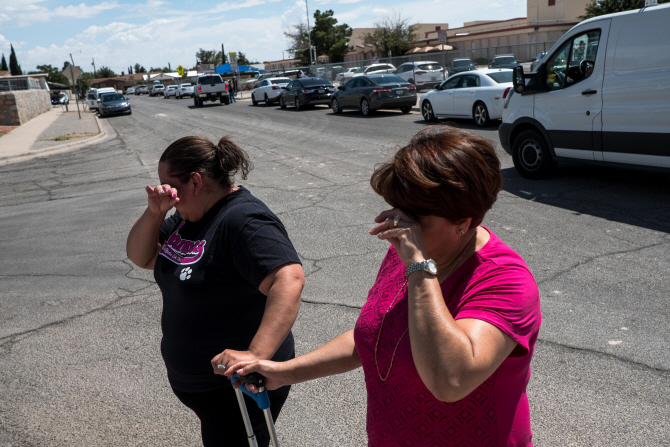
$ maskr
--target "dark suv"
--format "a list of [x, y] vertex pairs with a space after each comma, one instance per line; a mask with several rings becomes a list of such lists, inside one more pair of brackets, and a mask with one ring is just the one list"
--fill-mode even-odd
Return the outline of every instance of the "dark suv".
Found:
[[474, 70], [476, 69], [475, 65], [473, 61], [469, 59], [454, 59], [448, 67], [448, 74], [450, 75], [461, 72]]
[[498, 55], [493, 58], [492, 62], [488, 67], [494, 69], [509, 68], [514, 69], [516, 66], [520, 66], [520, 64], [516, 59], [514, 55]]

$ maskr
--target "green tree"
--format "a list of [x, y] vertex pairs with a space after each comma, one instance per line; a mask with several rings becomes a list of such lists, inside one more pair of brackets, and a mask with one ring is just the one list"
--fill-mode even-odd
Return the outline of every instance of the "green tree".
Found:
[[411, 43], [417, 40], [416, 27], [409, 25], [409, 18], [402, 16], [399, 12], [395, 12], [382, 18], [374, 23], [376, 30], [372, 33], [367, 33], [364, 38], [365, 43], [374, 45], [383, 57], [389, 56], [397, 56], [405, 54], [411, 47]]
[[134, 66], [134, 72], [137, 73], [146, 73], [147, 71], [145, 68], [138, 63], [137, 62]]
[[93, 78], [93, 74], [91, 73], [83, 73], [81, 78], [77, 81], [77, 86], [80, 92], [84, 93], [90, 89], [91, 85], [91, 81]]
[[106, 66], [102, 66], [97, 70], [97, 74], [98, 78], [109, 78], [116, 77], [117, 75], [112, 69]]
[[9, 70], [5, 56], [3, 52], [0, 64], [0, 71], [9, 71]]
[[9, 61], [9, 68], [12, 76], [23, 74], [20, 66], [18, 63], [15, 51], [12, 44], [10, 44], [10, 49], [11, 49]]
[[350, 47], [348, 43], [353, 31], [347, 24], [339, 24], [332, 10], [328, 10], [323, 12], [316, 10], [314, 14], [315, 24], [310, 34], [312, 45], [316, 47], [317, 55], [327, 55], [330, 63], [342, 62], [346, 53], [350, 51]]
[[283, 33], [290, 46], [287, 50], [289, 56], [301, 60], [296, 66], [309, 65], [310, 59], [308, 50], [309, 44], [308, 40], [309, 38], [307, 30], [307, 26], [303, 21], [297, 24], [292, 26], [289, 31], [284, 31]]
[[131, 74], [133, 74], [133, 68], [134, 67], [130, 66], [128, 68], [128, 72], [129, 76]]
[[169, 72], [171, 71], [169, 67], [151, 67], [149, 70], [150, 73], [161, 72]]
[[196, 52], [196, 58], [200, 64], [213, 64], [218, 65], [221, 60], [224, 64], [227, 60], [226, 56], [221, 53], [221, 51], [217, 52], [214, 50], [210, 51], [200, 48], [198, 52]]
[[50, 65], [39, 65], [36, 67], [37, 71], [32, 71], [27, 74], [47, 73], [49, 82], [61, 84], [68, 86], [70, 86], [68, 78], [62, 74], [60, 70], [56, 67], [54, 67]]
[[[646, 0], [593, 0], [591, 4], [587, 5], [585, 11], [585, 15], [578, 17], [583, 20], [602, 15], [626, 11], [643, 8]], [[670, 2], [670, 0], [658, 0], [658, 4]]]
[[238, 65], [245, 65], [247, 66], [252, 64], [256, 64], [259, 62], [253, 62], [248, 59], [246, 55], [242, 52], [238, 52], [237, 55], [237, 61]]

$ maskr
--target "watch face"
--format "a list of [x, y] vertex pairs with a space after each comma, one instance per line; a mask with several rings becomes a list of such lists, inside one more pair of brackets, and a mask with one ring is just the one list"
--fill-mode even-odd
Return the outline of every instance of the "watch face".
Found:
[[434, 260], [428, 260], [427, 263], [427, 268], [426, 268], [429, 272], [430, 273], [434, 275], [437, 275], [438, 271], [437, 270], [437, 266]]

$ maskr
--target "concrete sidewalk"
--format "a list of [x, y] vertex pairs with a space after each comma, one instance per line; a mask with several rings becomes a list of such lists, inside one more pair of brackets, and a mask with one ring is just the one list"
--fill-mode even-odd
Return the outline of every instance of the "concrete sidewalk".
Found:
[[96, 113], [81, 110], [81, 120], [76, 109], [76, 105], [71, 104], [68, 112], [58, 107], [53, 109], [14, 129], [8, 133], [0, 137], [0, 161], [1, 165], [75, 149], [111, 138], [115, 136], [115, 132], [109, 123], [99, 120]]

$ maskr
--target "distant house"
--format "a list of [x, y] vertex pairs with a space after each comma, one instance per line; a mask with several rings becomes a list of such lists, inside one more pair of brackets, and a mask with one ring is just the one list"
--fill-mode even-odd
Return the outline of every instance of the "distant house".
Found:
[[96, 88], [101, 88], [110, 87], [114, 88], [119, 91], [123, 91], [129, 87], [142, 83], [146, 74], [138, 73], [140, 74], [131, 74], [113, 77], [111, 78], [99, 78], [91, 80], [91, 87]]

